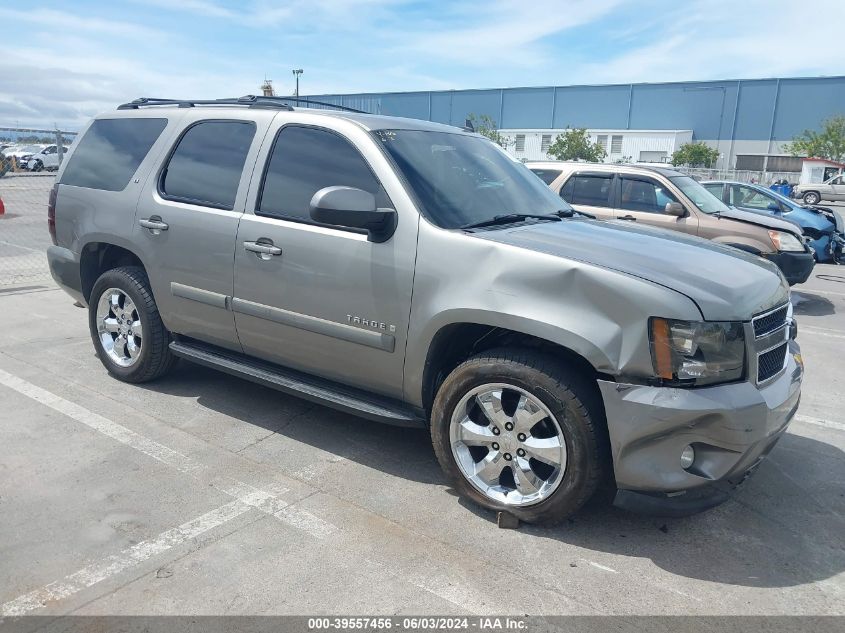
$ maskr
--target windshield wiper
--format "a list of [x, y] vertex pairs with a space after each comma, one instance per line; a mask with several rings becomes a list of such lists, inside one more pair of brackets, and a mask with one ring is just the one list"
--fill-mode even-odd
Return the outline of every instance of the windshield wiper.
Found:
[[556, 214], [541, 214], [519, 213], [510, 213], [506, 214], [497, 215], [492, 218], [485, 220], [460, 226], [459, 228], [464, 230], [512, 223], [529, 219], [540, 219], [554, 221], [560, 221], [560, 216]]
[[586, 217], [590, 219], [596, 219], [596, 216], [579, 210], [573, 209], [561, 209], [556, 211], [556, 215], [561, 218], [572, 218], [576, 214]]

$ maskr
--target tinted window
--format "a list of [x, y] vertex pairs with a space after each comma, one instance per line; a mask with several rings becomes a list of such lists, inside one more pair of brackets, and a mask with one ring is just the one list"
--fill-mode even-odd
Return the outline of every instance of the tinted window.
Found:
[[569, 178], [563, 186], [560, 191], [560, 197], [566, 200], [571, 200], [574, 188], [575, 178]]
[[379, 207], [390, 207], [390, 203], [381, 186], [359, 153], [347, 140], [330, 131], [288, 125], [279, 132], [272, 151], [257, 211], [261, 214], [311, 222], [309, 205], [314, 194], [321, 189], [331, 186], [346, 186], [358, 188], [373, 194]]
[[571, 190], [565, 187], [561, 194], [568, 203], [602, 207], [610, 207], [610, 192], [612, 179], [612, 175], [591, 175], [577, 174], [569, 180], [573, 183]]
[[205, 121], [193, 125], [184, 133], [161, 176], [161, 193], [167, 198], [225, 209], [233, 208], [246, 157], [256, 129], [254, 123], [239, 121]]
[[99, 119], [95, 121], [81, 139], [76, 143], [77, 147], [62, 176], [60, 183], [82, 187], [112, 191], [119, 191], [125, 188], [154, 143], [166, 126], [168, 120], [156, 118], [124, 118], [120, 119]]
[[549, 185], [562, 173], [560, 170], [538, 169], [531, 169], [531, 171], [537, 175], [545, 184]]
[[676, 197], [657, 182], [621, 177], [620, 181], [621, 191], [619, 208], [624, 210], [655, 213], [664, 213], [666, 204], [677, 201]]

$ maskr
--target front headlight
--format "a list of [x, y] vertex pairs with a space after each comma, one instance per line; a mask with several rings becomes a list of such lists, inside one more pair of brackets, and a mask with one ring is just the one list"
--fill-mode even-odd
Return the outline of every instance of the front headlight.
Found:
[[745, 355], [744, 331], [742, 322], [692, 322], [652, 317], [649, 321], [649, 331], [652, 360], [655, 374], [664, 384], [674, 386], [701, 386], [738, 380], [743, 378]]
[[803, 252], [805, 249], [801, 242], [796, 236], [791, 233], [773, 230], [769, 230], [769, 235], [776, 250], [783, 252]]

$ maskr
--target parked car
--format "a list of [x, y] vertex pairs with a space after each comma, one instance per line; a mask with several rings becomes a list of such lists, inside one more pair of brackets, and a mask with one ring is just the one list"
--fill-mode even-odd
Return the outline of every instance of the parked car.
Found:
[[845, 174], [839, 174], [822, 183], [800, 184], [794, 185], [792, 189], [792, 196], [803, 200], [806, 205], [815, 205], [822, 201], [841, 201], [845, 200]]
[[23, 158], [39, 152], [44, 149], [47, 145], [39, 144], [29, 144], [27, 145], [19, 145], [13, 146], [4, 151], [7, 157], [12, 159], [14, 167], [20, 167]]
[[618, 506], [684, 515], [716, 504], [767, 455], [797, 410], [803, 373], [787, 284], [771, 261], [695, 237], [632, 224], [593, 221], [577, 213], [523, 166], [486, 138], [441, 124], [351, 112], [289, 108], [282, 99], [252, 97], [213, 103], [142, 99], [95, 118], [62, 164], [48, 204], [50, 270], [57, 283], [86, 308], [95, 353], [114, 378], [135, 384], [165, 376], [177, 356], [373, 420], [430, 429], [436, 456], [455, 488], [477, 504], [533, 522], [557, 522], [576, 511], [605, 479], [616, 482]]
[[743, 210], [761, 213], [789, 220], [799, 225], [813, 250], [818, 262], [839, 262], [845, 248], [845, 223], [840, 212], [829, 208], [804, 206], [772, 190], [756, 184], [727, 181], [707, 181], [701, 183], [707, 190], [727, 204]]
[[533, 171], [542, 170], [548, 180], [550, 171], [560, 172], [548, 187], [575, 208], [585, 211], [599, 218], [634, 222], [706, 238], [765, 258], [778, 266], [790, 285], [804, 282], [810, 277], [814, 264], [813, 252], [803, 241], [801, 228], [794, 222], [728, 207], [690, 177], [668, 168], [648, 167], [630, 164], [612, 165], [577, 162], [527, 162], [527, 166]]
[[[58, 145], [48, 145], [39, 152], [23, 156], [20, 161], [20, 167], [27, 170], [36, 172], [44, 170], [51, 171], [57, 170], [59, 166]], [[61, 152], [66, 153], [69, 148], [63, 147]]]

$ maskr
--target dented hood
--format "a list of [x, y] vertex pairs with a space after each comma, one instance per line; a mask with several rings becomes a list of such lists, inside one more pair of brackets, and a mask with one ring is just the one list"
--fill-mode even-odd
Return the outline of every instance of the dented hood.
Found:
[[788, 297], [788, 285], [775, 265], [759, 257], [703, 239], [651, 227], [635, 226], [627, 223], [576, 219], [557, 222], [542, 222], [476, 232], [477, 237], [613, 270], [647, 280], [679, 292], [694, 301], [706, 320], [748, 320], [755, 314], [785, 302]]

